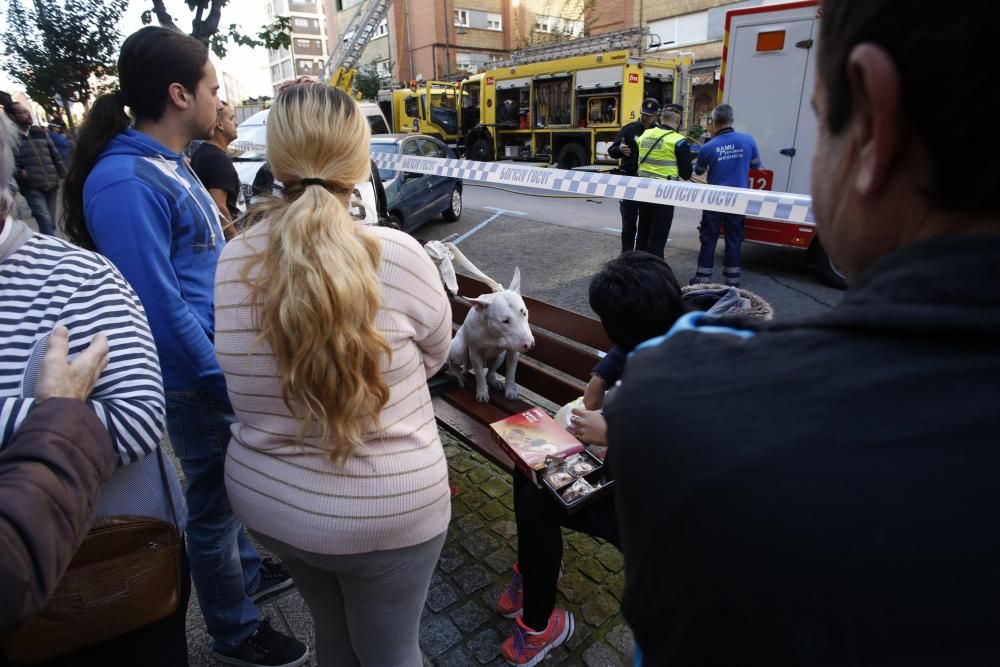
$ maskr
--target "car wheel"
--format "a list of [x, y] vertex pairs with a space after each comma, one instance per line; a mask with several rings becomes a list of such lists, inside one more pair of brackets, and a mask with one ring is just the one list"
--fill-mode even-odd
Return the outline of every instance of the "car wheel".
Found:
[[462, 191], [460, 186], [456, 184], [453, 188], [450, 201], [450, 207], [442, 213], [442, 217], [447, 222], [454, 222], [459, 220], [463, 209], [462, 196]]
[[813, 261], [820, 279], [824, 284], [837, 289], [847, 289], [846, 277], [838, 268], [829, 256], [818, 239], [815, 242], [815, 248], [813, 252]]
[[483, 139], [479, 139], [473, 143], [467, 152], [465, 157], [470, 160], [477, 161], [492, 161], [492, 148], [487, 140]]
[[583, 147], [577, 144], [568, 144], [560, 150], [557, 160], [559, 168], [568, 170], [582, 165], [586, 160], [586, 153]]

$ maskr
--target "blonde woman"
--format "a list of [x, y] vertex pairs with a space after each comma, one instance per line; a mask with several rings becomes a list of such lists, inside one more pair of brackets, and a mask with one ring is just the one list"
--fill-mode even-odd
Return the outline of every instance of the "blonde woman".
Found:
[[305, 82], [280, 92], [271, 109], [267, 132], [268, 158], [276, 178], [286, 184], [283, 197], [260, 205], [259, 223], [234, 239], [223, 252], [216, 278], [216, 351], [237, 417], [226, 461], [226, 485], [233, 509], [262, 543], [282, 557], [314, 617], [319, 665], [420, 666], [422, 662], [418, 641], [420, 614], [451, 514], [446, 465], [425, 380], [444, 364], [450, 342], [451, 310], [432, 262], [414, 239], [396, 230], [358, 225], [348, 213], [350, 191], [369, 173], [369, 125], [353, 100], [340, 90]]

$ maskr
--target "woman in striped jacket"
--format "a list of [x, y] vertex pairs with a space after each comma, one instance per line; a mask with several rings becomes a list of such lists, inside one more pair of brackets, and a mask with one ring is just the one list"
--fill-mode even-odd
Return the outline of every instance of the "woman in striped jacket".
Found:
[[[85, 349], [97, 333], [107, 336], [109, 347], [108, 362], [87, 401], [109, 432], [120, 464], [110, 480], [104, 484], [96, 516], [139, 515], [174, 521], [165, 495], [158, 457], [163, 456], [159, 446], [164, 427], [164, 399], [158, 359], [142, 306], [136, 294], [105, 257], [75, 247], [54, 237], [34, 232], [25, 223], [8, 216], [15, 210], [9, 190], [0, 191], [0, 446], [6, 444], [36, 405], [34, 394], [37, 372], [53, 329], [60, 324], [69, 330], [69, 353], [71, 357]], [[176, 614], [154, 624], [59, 660], [59, 664], [148, 665], [187, 665], [185, 626], [188, 584]], [[12, 167], [10, 124], [0, 126], [0, 183], [8, 182]], [[169, 459], [163, 459], [177, 514], [183, 532], [186, 513], [179, 481]]]

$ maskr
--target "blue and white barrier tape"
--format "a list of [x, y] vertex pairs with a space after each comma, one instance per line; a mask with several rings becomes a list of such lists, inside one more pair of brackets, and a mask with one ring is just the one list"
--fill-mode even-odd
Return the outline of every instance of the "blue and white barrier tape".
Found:
[[797, 224], [814, 225], [810, 196], [767, 191], [609, 174], [605, 173], [544, 168], [500, 162], [480, 162], [467, 160], [409, 156], [387, 153], [372, 153], [372, 159], [383, 170], [421, 173], [499, 185], [518, 186], [542, 190], [638, 201], [743, 215]]

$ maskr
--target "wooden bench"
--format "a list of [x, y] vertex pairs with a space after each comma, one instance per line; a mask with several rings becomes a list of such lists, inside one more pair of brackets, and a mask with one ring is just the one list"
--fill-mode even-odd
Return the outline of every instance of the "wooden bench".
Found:
[[[521, 355], [515, 377], [523, 399], [512, 401], [506, 399], [502, 391], [490, 388], [491, 403], [482, 404], [476, 401], [474, 393], [474, 379], [470, 376], [463, 389], [455, 385], [434, 394], [433, 403], [438, 425], [469, 447], [509, 472], [513, 470], [513, 463], [491, 436], [489, 424], [533, 407], [534, 405], [523, 400], [526, 389], [559, 407], [581, 396], [590, 377], [590, 373], [602, 353], [612, 346], [600, 321], [529, 297], [524, 297], [536, 344], [531, 352]], [[491, 292], [486, 283], [459, 274], [458, 279], [460, 295], [472, 297]], [[451, 299], [455, 330], [463, 323], [470, 306], [461, 300]]]

